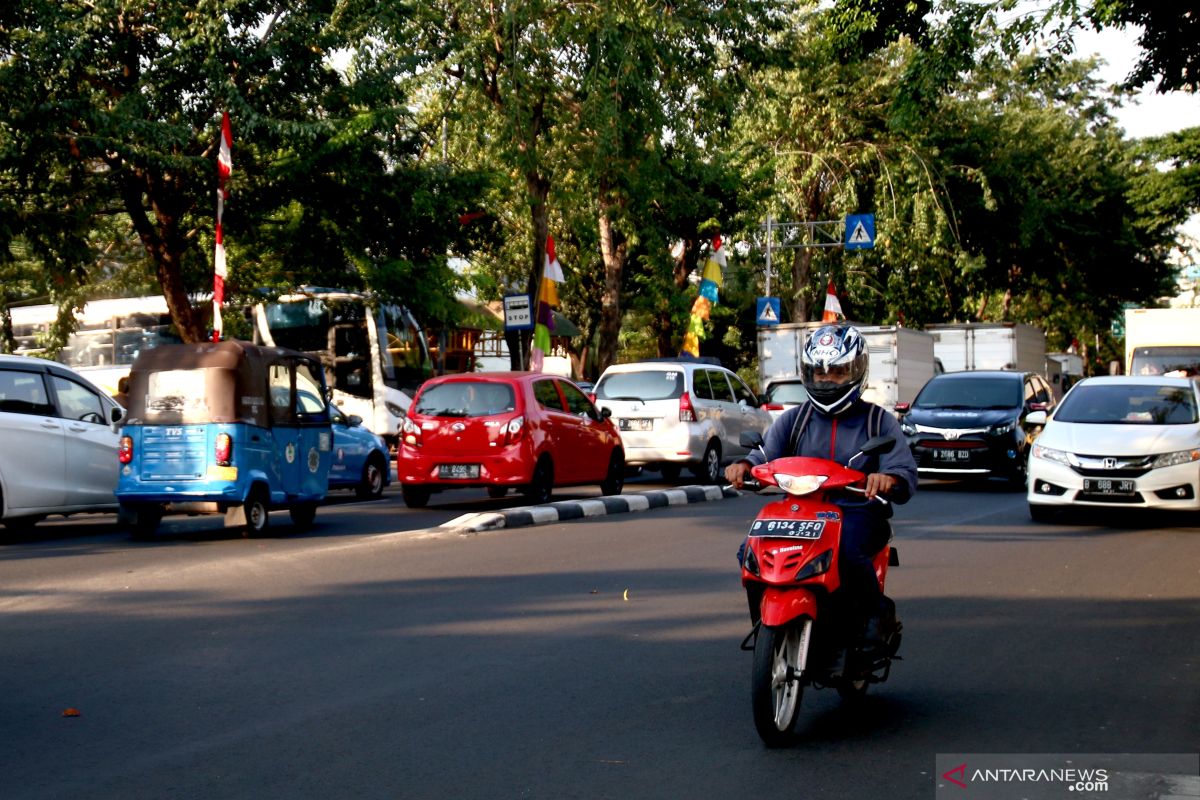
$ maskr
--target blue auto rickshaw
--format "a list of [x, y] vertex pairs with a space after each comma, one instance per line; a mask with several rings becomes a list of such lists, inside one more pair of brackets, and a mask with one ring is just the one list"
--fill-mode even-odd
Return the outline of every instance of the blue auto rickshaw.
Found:
[[326, 495], [332, 458], [332, 434], [322, 365], [312, 356], [284, 348], [259, 346], [238, 341], [163, 345], [140, 353], [129, 374], [128, 409], [119, 448], [120, 473], [116, 493], [122, 517], [137, 539], [151, 536], [166, 512], [225, 514], [226, 525], [241, 527], [250, 535], [260, 535], [267, 529], [269, 510], [287, 508], [295, 525], [304, 529], [312, 524], [318, 504]]

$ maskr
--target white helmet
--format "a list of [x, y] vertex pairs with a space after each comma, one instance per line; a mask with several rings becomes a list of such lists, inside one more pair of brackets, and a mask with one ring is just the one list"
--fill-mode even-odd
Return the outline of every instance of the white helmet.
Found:
[[801, 355], [801, 376], [810, 399], [816, 407], [827, 414], [836, 415], [844, 411], [860, 397], [867, 379], [869, 358], [863, 337], [855, 327], [843, 324], [820, 327], [808, 337]]

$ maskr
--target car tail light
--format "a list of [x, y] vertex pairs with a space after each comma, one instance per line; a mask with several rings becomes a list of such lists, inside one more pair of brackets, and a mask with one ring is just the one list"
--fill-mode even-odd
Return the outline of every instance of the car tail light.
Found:
[[696, 414], [688, 393], [684, 392], [679, 399], [679, 420], [682, 422], [696, 422]]
[[401, 436], [403, 443], [411, 446], [418, 447], [422, 444], [421, 438], [421, 432], [419, 426], [415, 423], [409, 417], [405, 416], [401, 424]]
[[774, 403], [767, 403], [762, 406], [764, 410], [771, 411], [781, 411], [785, 408], [782, 404]]
[[596, 396], [595, 392], [589, 392], [585, 394], [594, 405], [596, 402]]
[[504, 441], [505, 445], [510, 445], [515, 443], [520, 440], [524, 432], [524, 415], [512, 418], [505, 426], [504, 431], [505, 436]]
[[233, 450], [233, 440], [229, 433], [221, 433], [217, 435], [215, 442], [215, 461], [218, 466], [230, 466], [232, 460]]
[[133, 439], [129, 436], [122, 436], [119, 441], [118, 458], [120, 464], [127, 464], [131, 462], [133, 457]]

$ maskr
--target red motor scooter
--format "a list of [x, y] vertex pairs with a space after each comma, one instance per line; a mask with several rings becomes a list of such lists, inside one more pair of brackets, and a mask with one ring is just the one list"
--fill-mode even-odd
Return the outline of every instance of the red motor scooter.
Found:
[[[842, 510], [829, 499], [838, 492], [864, 491], [856, 486], [866, 478], [862, 472], [823, 458], [785, 457], [752, 468], [754, 483], [782, 488], [788, 497], [765, 504], [752, 524], [743, 551], [742, 582], [747, 591], [754, 628], [742, 643], [742, 649], [753, 651], [752, 694], [753, 717], [758, 734], [769, 747], [792, 744], [804, 686], [836, 688], [845, 701], [861, 700], [870, 684], [886, 680], [900, 643], [900, 624], [894, 620], [885, 646], [868, 650], [861, 645], [861, 620], [846, 607], [839, 594], [838, 557], [843, 518]], [[888, 542], [873, 561], [882, 588], [889, 566], [898, 565], [897, 554]], [[890, 450], [896, 441], [889, 436], [870, 439], [850, 461]], [[762, 447], [761, 435], [747, 432], [743, 446]]]

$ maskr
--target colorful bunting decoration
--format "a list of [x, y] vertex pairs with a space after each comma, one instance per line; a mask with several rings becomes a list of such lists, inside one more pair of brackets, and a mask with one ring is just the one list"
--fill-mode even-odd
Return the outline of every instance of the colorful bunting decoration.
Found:
[[547, 236], [545, 260], [542, 278], [539, 289], [533, 341], [530, 356], [530, 369], [535, 372], [542, 372], [544, 359], [551, 349], [550, 333], [554, 329], [553, 308], [560, 304], [557, 292], [557, 284], [565, 281], [561, 265], [558, 261], [552, 236]]
[[844, 318], [844, 314], [838, 298], [836, 292], [832, 279], [830, 279], [827, 288], [826, 300], [823, 314], [822, 321], [828, 323], [837, 322], [839, 318]]
[[720, 235], [713, 238], [711, 252], [703, 270], [698, 297], [693, 305], [682, 349], [694, 356], [699, 356], [699, 343], [707, 334], [704, 323], [709, 320], [712, 308], [718, 301], [720, 287], [723, 286], [723, 272], [726, 266], [726, 259]]
[[222, 224], [224, 203], [228, 196], [225, 185], [232, 171], [232, 138], [230, 120], [227, 112], [223, 112], [220, 143], [217, 159], [218, 183], [215, 234], [213, 316], [213, 342], [220, 342], [223, 331], [221, 309], [224, 299], [224, 287], [227, 271]]

